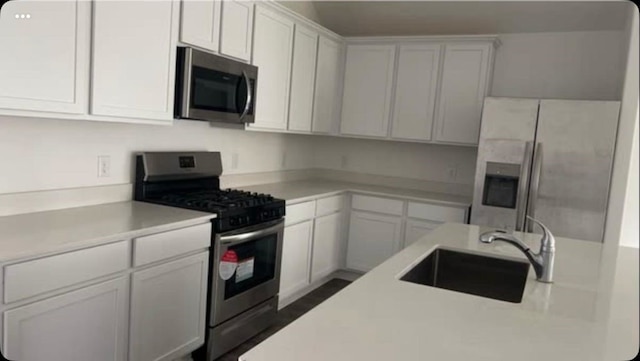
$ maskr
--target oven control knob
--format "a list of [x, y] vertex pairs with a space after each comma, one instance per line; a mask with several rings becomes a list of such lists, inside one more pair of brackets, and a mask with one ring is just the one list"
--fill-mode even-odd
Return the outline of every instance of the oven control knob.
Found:
[[232, 217], [229, 221], [229, 224], [233, 226], [236, 224], [236, 220], [233, 218]]

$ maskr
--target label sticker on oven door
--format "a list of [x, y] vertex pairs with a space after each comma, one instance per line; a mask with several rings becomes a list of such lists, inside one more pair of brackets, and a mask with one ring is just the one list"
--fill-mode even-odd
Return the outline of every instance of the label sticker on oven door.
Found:
[[219, 264], [219, 275], [221, 279], [226, 281], [231, 278], [236, 271], [238, 264], [238, 258], [236, 252], [232, 250], [227, 250], [222, 256], [221, 260]]
[[240, 261], [238, 264], [236, 274], [235, 281], [240, 282], [249, 279], [253, 277], [254, 267], [254, 256]]

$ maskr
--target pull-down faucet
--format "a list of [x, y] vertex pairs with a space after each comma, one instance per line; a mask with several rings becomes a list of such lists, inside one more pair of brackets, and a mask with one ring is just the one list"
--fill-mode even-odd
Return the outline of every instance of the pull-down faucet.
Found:
[[531, 217], [526, 217], [541, 227], [543, 231], [540, 248], [537, 254], [532, 252], [528, 246], [511, 234], [500, 231], [492, 231], [481, 234], [479, 240], [484, 243], [491, 243], [495, 240], [505, 241], [512, 244], [523, 252], [533, 266], [538, 281], [547, 283], [551, 283], [553, 278], [553, 273], [555, 249], [555, 238], [546, 226], [539, 221]]

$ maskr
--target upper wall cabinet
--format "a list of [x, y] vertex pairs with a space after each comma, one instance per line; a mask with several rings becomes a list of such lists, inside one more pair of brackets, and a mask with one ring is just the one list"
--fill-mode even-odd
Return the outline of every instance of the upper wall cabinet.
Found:
[[67, 113], [86, 113], [88, 76], [90, 19], [90, 4], [84, 1], [12, 1], [3, 5], [0, 14], [0, 48], [3, 54], [0, 58], [0, 108], [19, 110], [43, 111]]
[[342, 111], [341, 134], [348, 134], [370, 136], [386, 136], [388, 131], [388, 124], [390, 115], [393, 75], [394, 71], [395, 45], [348, 45], [346, 52], [346, 58], [344, 88]]
[[293, 42], [294, 24], [291, 20], [262, 6], [256, 5], [255, 14], [255, 31], [253, 55], [253, 64], [259, 68], [259, 79], [257, 86], [255, 123], [251, 125], [259, 128], [280, 129], [284, 130], [287, 126], [287, 118], [289, 103], [289, 93], [291, 70], [291, 58]]
[[221, 13], [221, 1], [215, 1], [211, 0], [207, 1], [197, 0], [181, 0], [180, 42], [205, 49], [214, 52], [219, 52]]
[[173, 113], [177, 31], [179, 6], [177, 0], [170, 1], [93, 1], [93, 56], [91, 113], [96, 115], [125, 117], [172, 121]]
[[438, 107], [435, 130], [435, 140], [442, 142], [477, 144], [479, 133], [483, 100], [488, 90], [490, 69], [490, 63], [492, 44], [449, 44], [445, 46], [444, 63], [440, 96]]
[[427, 141], [431, 139], [433, 119], [435, 110], [435, 101], [437, 91], [441, 45], [437, 44], [399, 45], [396, 87], [391, 135], [394, 139], [421, 140]]
[[296, 23], [293, 53], [292, 71], [288, 129], [296, 131], [311, 132], [314, 97], [315, 76], [318, 36], [317, 32]]
[[250, 1], [228, 0], [223, 0], [221, 12], [222, 20], [220, 31], [220, 53], [229, 56], [248, 61], [252, 60], [251, 59], [253, 16], [254, 3]]
[[328, 134], [336, 131], [339, 118], [339, 91], [342, 84], [341, 68], [342, 60], [342, 44], [329, 38], [324, 36], [320, 36], [319, 40], [316, 73], [315, 91], [313, 113], [312, 132]]

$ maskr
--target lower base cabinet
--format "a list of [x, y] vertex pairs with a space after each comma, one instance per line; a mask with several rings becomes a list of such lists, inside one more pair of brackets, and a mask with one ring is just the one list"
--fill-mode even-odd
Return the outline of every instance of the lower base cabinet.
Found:
[[280, 299], [286, 299], [309, 285], [309, 275], [310, 257], [313, 227], [313, 220], [307, 221], [286, 227], [284, 231], [282, 260], [281, 265], [280, 290], [279, 293]]
[[172, 360], [194, 350], [203, 344], [205, 339], [208, 259], [208, 252], [204, 252], [136, 272], [132, 275], [131, 326], [129, 360], [148, 361]]
[[399, 248], [402, 223], [402, 218], [393, 216], [356, 211], [351, 211], [348, 242], [347, 259], [346, 265], [348, 269], [364, 272], [369, 271], [396, 253]]
[[116, 279], [9, 310], [4, 312], [4, 335], [3, 352], [6, 359], [24, 361], [87, 361], [126, 361], [126, 338], [128, 326], [128, 277], [121, 277]]
[[332, 214], [316, 218], [315, 222], [313, 242], [313, 255], [311, 271], [311, 282], [314, 282], [340, 269], [340, 256], [342, 249], [342, 227], [342, 213], [338, 212]]
[[404, 242], [404, 247], [407, 247], [440, 226], [443, 222], [420, 220], [408, 219], [406, 222]]

